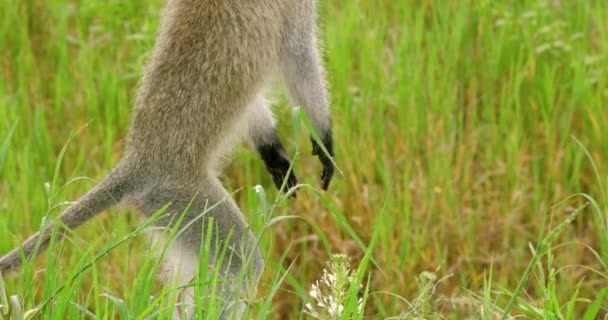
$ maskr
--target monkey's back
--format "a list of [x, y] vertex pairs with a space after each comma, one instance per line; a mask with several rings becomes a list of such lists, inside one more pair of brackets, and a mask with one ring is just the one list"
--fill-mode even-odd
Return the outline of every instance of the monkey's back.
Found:
[[141, 81], [128, 138], [127, 156], [134, 158], [151, 175], [162, 175], [190, 176], [198, 170], [202, 170], [222, 138], [230, 132], [241, 115], [245, 113], [246, 102], [260, 90], [277, 63], [278, 43], [281, 34], [280, 1], [268, 0], [243, 1], [236, 0], [169, 0], [163, 12], [158, 38]]

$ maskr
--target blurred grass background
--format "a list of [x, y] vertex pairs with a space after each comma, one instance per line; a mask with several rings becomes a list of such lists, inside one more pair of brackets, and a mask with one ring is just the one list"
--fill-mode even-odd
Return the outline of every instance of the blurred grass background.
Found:
[[[580, 296], [592, 298], [599, 289], [608, 286], [608, 194], [606, 133], [608, 129], [608, 4], [604, 1], [469, 1], [465, 0], [341, 1], [321, 1], [319, 34], [323, 40], [335, 128], [337, 162], [345, 175], [336, 177], [326, 195], [366, 243], [376, 230], [380, 238], [373, 252], [383, 271], [372, 270], [371, 291], [385, 291], [408, 297], [416, 290], [416, 274], [433, 269], [441, 276], [451, 275], [438, 288], [446, 314], [458, 318], [464, 312], [449, 300], [484, 288], [484, 277], [492, 267], [493, 281], [506, 288], [514, 288], [532, 255], [528, 246], [539, 238], [543, 213], [549, 213], [553, 227], [586, 201], [581, 196], [559, 203], [572, 194], [585, 193], [597, 200], [597, 207], [587, 207], [558, 239], [550, 266], [559, 268], [558, 298], [567, 299], [580, 284]], [[0, 2], [0, 137], [5, 138], [16, 125], [0, 176], [0, 252], [6, 252], [40, 227], [40, 219], [62, 201], [74, 201], [95, 183], [79, 180], [58, 192], [60, 186], [80, 175], [98, 181], [121, 157], [137, 82], [154, 38], [161, 1], [7, 0]], [[289, 248], [287, 263], [295, 263], [290, 273], [305, 290], [320, 274], [328, 255], [312, 228], [303, 222], [289, 221], [275, 226], [262, 245], [269, 256], [263, 283], [276, 273], [279, 256]], [[241, 148], [224, 174], [227, 187], [239, 191], [235, 198], [251, 222], [257, 203], [253, 186], [260, 183], [272, 197], [276, 193], [261, 161], [249, 149]], [[139, 237], [111, 253], [98, 264], [97, 273], [83, 281], [128, 297], [132, 278], [147, 247]], [[124, 235], [138, 223], [135, 214], [113, 209], [80, 230], [65, 247], [62, 264], [69, 268], [87, 247], [101, 247], [113, 234]], [[300, 192], [298, 199], [281, 205], [277, 214], [307, 216], [327, 235], [334, 250], [359, 258], [364, 254], [312, 192]], [[277, 318], [298, 318], [302, 301], [289, 284], [284, 284], [272, 306]], [[290, 151], [295, 150], [289, 102], [279, 89], [273, 94], [282, 138]], [[303, 152], [294, 166], [301, 182], [319, 186], [320, 165], [309, 153], [308, 139], [302, 139]], [[398, 315], [406, 306], [389, 294], [374, 294], [367, 312], [379, 318]], [[31, 283], [16, 277], [7, 280], [8, 291], [28, 292], [27, 299], [35, 301], [43, 276], [31, 275]], [[537, 280], [525, 286], [525, 297], [532, 301], [542, 300], [546, 288]], [[44, 183], [52, 181], [60, 151], [69, 140], [50, 198]], [[74, 296], [91, 294], [88, 286], [83, 284]], [[44, 268], [44, 259], [38, 259], [35, 268]], [[589, 151], [590, 159], [575, 138]]]

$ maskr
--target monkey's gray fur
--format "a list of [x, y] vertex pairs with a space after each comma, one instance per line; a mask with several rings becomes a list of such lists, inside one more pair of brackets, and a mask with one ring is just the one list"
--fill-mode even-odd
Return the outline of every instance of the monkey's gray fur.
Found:
[[[242, 266], [241, 254], [252, 254], [252, 287], [256, 286], [264, 264], [255, 240], [238, 208], [217, 178], [219, 159], [239, 136], [246, 136], [264, 161], [277, 187], [286, 178], [288, 187], [296, 186], [297, 180], [293, 172], [286, 177], [290, 163], [276, 133], [274, 119], [263, 98], [263, 89], [275, 71], [282, 73], [292, 103], [304, 109], [330, 155], [333, 156], [331, 122], [321, 64], [316, 45], [316, 0], [167, 0], [163, 11], [157, 40], [141, 81], [123, 158], [101, 183], [65, 210], [59, 218], [68, 229], [76, 228], [104, 210], [122, 201], [134, 207], [146, 218], [170, 202], [169, 212], [175, 216], [190, 207], [181, 226], [189, 225], [180, 238], [175, 240], [168, 255], [173, 256], [173, 272], [180, 285], [190, 281], [198, 268], [199, 247], [206, 227], [201, 223], [187, 223], [198, 217], [207, 208], [219, 203], [206, 215], [214, 218], [216, 236], [223, 241], [232, 232], [228, 245], [235, 253], [229, 265], [221, 266], [224, 277], [231, 278]], [[55, 228], [59, 237], [67, 232], [63, 226], [52, 224], [0, 259], [0, 272], [5, 274], [21, 265], [21, 249], [28, 259], [48, 247], [51, 230]], [[322, 188], [327, 189], [334, 170], [329, 158], [313, 140], [313, 154], [318, 155], [323, 165]], [[164, 228], [168, 223], [168, 218], [157, 223]], [[244, 244], [240, 240], [243, 235], [248, 239]]]

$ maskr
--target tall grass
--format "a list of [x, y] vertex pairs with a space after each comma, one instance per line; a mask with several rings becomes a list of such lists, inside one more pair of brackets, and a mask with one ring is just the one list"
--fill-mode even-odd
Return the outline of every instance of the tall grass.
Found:
[[[356, 273], [369, 291], [364, 313], [370, 318], [407, 317], [421, 315], [414, 306], [420, 294], [418, 274], [431, 269], [439, 279], [423, 313], [428, 317], [493, 319], [515, 315], [551, 319], [604, 318], [608, 307], [603, 288], [608, 287], [608, 148], [605, 141], [608, 124], [608, 4], [604, 1], [472, 1], [468, 0], [382, 1], [321, 1], [321, 27], [335, 127], [337, 163], [342, 171], [325, 194], [305, 187], [294, 201], [279, 198], [260, 160], [248, 148], [240, 149], [223, 177], [255, 231], [265, 230], [261, 245], [266, 255], [266, 268], [252, 313], [256, 318], [303, 318], [310, 287], [320, 277], [331, 252], [351, 255], [354, 266], [367, 259]], [[121, 157], [136, 85], [154, 38], [161, 1], [4, 0], [0, 2], [0, 142], [0, 193], [0, 252], [6, 252], [40, 227], [43, 216], [53, 215], [94, 185]], [[137, 236], [115, 247], [78, 278], [71, 276], [109, 245], [139, 229], [135, 214], [113, 208], [81, 229], [15, 276], [3, 276], [7, 294], [16, 296], [24, 313], [50, 297], [60, 286], [65, 287], [40, 314], [81, 318], [144, 315], [145, 291], [155, 295], [163, 290], [148, 276], [146, 241]], [[319, 186], [320, 165], [309, 153], [308, 138], [296, 143], [290, 105], [281, 90], [273, 91], [282, 139], [292, 153], [299, 149], [294, 168], [302, 183]], [[272, 211], [273, 224], [262, 218]], [[354, 292], [348, 305], [357, 307]], [[266, 196], [260, 197], [258, 184], [263, 186]]]

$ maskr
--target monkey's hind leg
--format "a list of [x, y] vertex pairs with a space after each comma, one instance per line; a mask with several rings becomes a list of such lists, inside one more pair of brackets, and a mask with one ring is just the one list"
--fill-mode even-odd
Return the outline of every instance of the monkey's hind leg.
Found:
[[[156, 187], [138, 200], [138, 207], [147, 215], [154, 213], [166, 204], [172, 202], [167, 215], [156, 224], [162, 227], [174, 227], [179, 218], [184, 217], [177, 227], [176, 235], [173, 239], [161, 238], [161, 241], [171, 241], [164, 256], [165, 268], [165, 280], [169, 286], [180, 286], [178, 305], [174, 311], [174, 319], [180, 319], [183, 314], [188, 319], [194, 319], [196, 313], [195, 304], [205, 301], [215, 292], [215, 305], [221, 308], [221, 319], [240, 319], [246, 304], [238, 298], [254, 293], [264, 266], [263, 260], [257, 245], [256, 237], [248, 229], [246, 221], [228, 193], [216, 179], [210, 179], [200, 188], [174, 190]], [[208, 260], [208, 266], [201, 266], [199, 262]], [[205, 267], [205, 278], [198, 271]], [[211, 234], [206, 233], [211, 229]]]
[[[247, 138], [251, 146], [259, 155], [264, 162], [267, 169], [271, 175], [276, 188], [280, 190], [283, 182], [288, 173], [290, 165], [290, 160], [285, 149], [278, 136], [276, 129], [276, 122], [270, 109], [262, 95], [258, 95], [252, 102], [249, 108], [251, 114], [248, 118], [247, 129]], [[284, 191], [285, 191], [297, 185], [297, 180], [293, 168], [289, 174]]]

